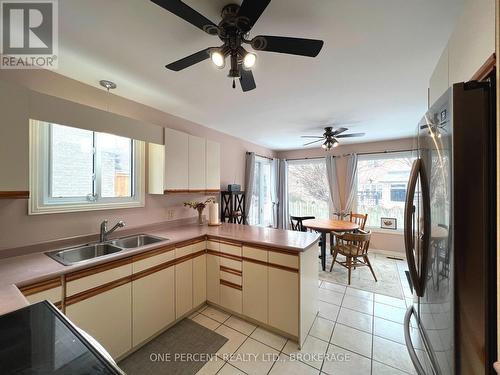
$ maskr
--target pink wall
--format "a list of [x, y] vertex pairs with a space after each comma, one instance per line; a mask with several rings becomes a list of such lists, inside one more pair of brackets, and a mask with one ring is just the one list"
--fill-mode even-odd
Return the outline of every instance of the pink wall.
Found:
[[[378, 152], [404, 150], [408, 150], [413, 148], [413, 138], [404, 139], [343, 145], [336, 148], [331, 152], [326, 152], [319, 147], [315, 148], [303, 149], [278, 152], [276, 157], [288, 159], [299, 159], [323, 157], [332, 154], [339, 157], [337, 164], [337, 173], [339, 181], [339, 190], [342, 198], [345, 187], [345, 180], [347, 165], [347, 159], [340, 156], [347, 154], [352, 153]], [[393, 232], [378, 230], [372, 232], [371, 248], [388, 251], [404, 253], [404, 240], [402, 232]]]
[[[79, 82], [48, 71], [0, 71], [0, 80], [22, 85], [39, 92], [97, 108], [111, 111], [118, 114], [163, 127], [167, 127], [208, 138], [221, 144], [221, 186], [223, 187], [230, 183], [238, 183], [244, 186], [245, 153], [249, 151], [268, 156], [274, 156], [273, 151], [200, 125], [127, 99], [113, 95], [107, 96], [105, 91]], [[112, 222], [123, 219], [129, 227], [167, 221], [167, 211], [172, 210], [173, 214], [172, 220], [195, 216], [196, 211], [182, 207], [184, 201], [205, 198], [193, 195], [180, 195], [160, 196], [146, 195], [146, 204], [145, 208], [98, 211], [78, 213], [55, 214], [27, 216], [27, 200], [0, 200], [0, 250], [63, 238], [97, 233], [101, 220], [108, 219]], [[18, 124], [8, 124], [2, 123], [1, 126], [23, 126]], [[28, 168], [24, 165], [19, 167]]]

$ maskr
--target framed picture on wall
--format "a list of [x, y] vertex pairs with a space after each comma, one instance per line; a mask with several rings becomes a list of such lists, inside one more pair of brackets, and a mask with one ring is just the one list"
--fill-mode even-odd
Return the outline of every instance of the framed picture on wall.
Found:
[[381, 226], [379, 226], [383, 229], [397, 230], [397, 219], [395, 218], [386, 218], [382, 217], [381, 220]]

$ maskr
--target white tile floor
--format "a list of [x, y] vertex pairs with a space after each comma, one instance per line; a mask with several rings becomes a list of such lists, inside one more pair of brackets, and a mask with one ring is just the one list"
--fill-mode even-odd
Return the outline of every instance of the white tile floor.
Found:
[[[309, 333], [302, 350], [298, 350], [297, 343], [211, 307], [204, 307], [190, 317], [196, 322], [228, 338], [228, 342], [217, 352], [217, 359], [206, 364], [198, 374], [249, 374], [264, 375], [287, 374], [384, 375], [413, 374], [414, 370], [405, 346], [402, 321], [407, 303], [411, 303], [411, 299], [402, 300], [323, 281], [319, 281], [320, 311]], [[415, 332], [414, 342], [419, 342]]]

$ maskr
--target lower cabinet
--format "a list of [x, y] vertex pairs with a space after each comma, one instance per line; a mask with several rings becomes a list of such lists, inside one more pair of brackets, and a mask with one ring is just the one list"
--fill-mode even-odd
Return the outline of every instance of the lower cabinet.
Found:
[[268, 324], [294, 336], [298, 336], [299, 326], [299, 274], [296, 272], [288, 271], [273, 267], [268, 267], [268, 276], [269, 284], [268, 289], [269, 297], [268, 295], [269, 307]]
[[133, 295], [132, 308], [132, 344], [135, 346], [146, 340], [167, 326], [175, 320], [175, 266], [161, 270], [144, 277], [137, 279], [132, 282], [132, 291]]
[[66, 306], [66, 314], [72, 322], [92, 336], [110, 353], [113, 358], [117, 358], [132, 348], [132, 307], [132, 283], [129, 282], [120, 286], [113, 288]]
[[204, 254], [193, 259], [193, 308], [203, 303], [207, 300], [207, 294], [206, 290], [207, 284], [207, 274], [206, 255]]
[[180, 317], [190, 311], [193, 307], [193, 259], [190, 259], [176, 265], [175, 266], [175, 301], [176, 319]]
[[219, 281], [220, 273], [220, 259], [218, 255], [206, 254], [206, 296], [208, 301], [217, 304], [221, 303], [219, 298], [220, 292], [220, 285]]
[[268, 266], [247, 261], [243, 261], [243, 299], [242, 310], [243, 314], [256, 320], [268, 324]]
[[241, 287], [237, 288], [238, 287], [223, 284], [223, 282], [221, 279], [220, 292], [220, 304], [221, 306], [240, 314], [242, 313], [242, 292]]

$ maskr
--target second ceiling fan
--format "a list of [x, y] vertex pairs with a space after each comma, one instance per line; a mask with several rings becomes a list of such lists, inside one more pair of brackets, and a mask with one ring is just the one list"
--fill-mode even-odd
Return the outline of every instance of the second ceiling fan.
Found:
[[305, 144], [302, 146], [308, 146], [319, 142], [323, 142], [322, 143], [321, 147], [327, 151], [339, 145], [339, 139], [343, 138], [360, 137], [364, 136], [366, 133], [356, 133], [344, 134], [348, 129], [344, 127], [341, 127], [335, 130], [330, 126], [324, 128], [325, 132], [319, 136], [302, 136], [302, 138], [312, 138], [317, 139]]
[[239, 78], [243, 92], [255, 89], [256, 85], [251, 69], [256, 61], [256, 55], [245, 50], [242, 45], [247, 44], [257, 51], [275, 52], [312, 57], [316, 57], [322, 49], [323, 41], [319, 40], [276, 36], [261, 35], [248, 39], [249, 32], [269, 4], [271, 0], [243, 0], [241, 6], [234, 4], [227, 5], [221, 10], [222, 21], [217, 25], [184, 3], [179, 0], [150, 0], [154, 3], [169, 11], [211, 35], [218, 36], [224, 44], [218, 47], [209, 47], [165, 66], [172, 71], [179, 71], [210, 58], [215, 65], [221, 69], [225, 67], [226, 59], [230, 61], [230, 68], [228, 76], [233, 79], [233, 88], [235, 88], [235, 79]]

